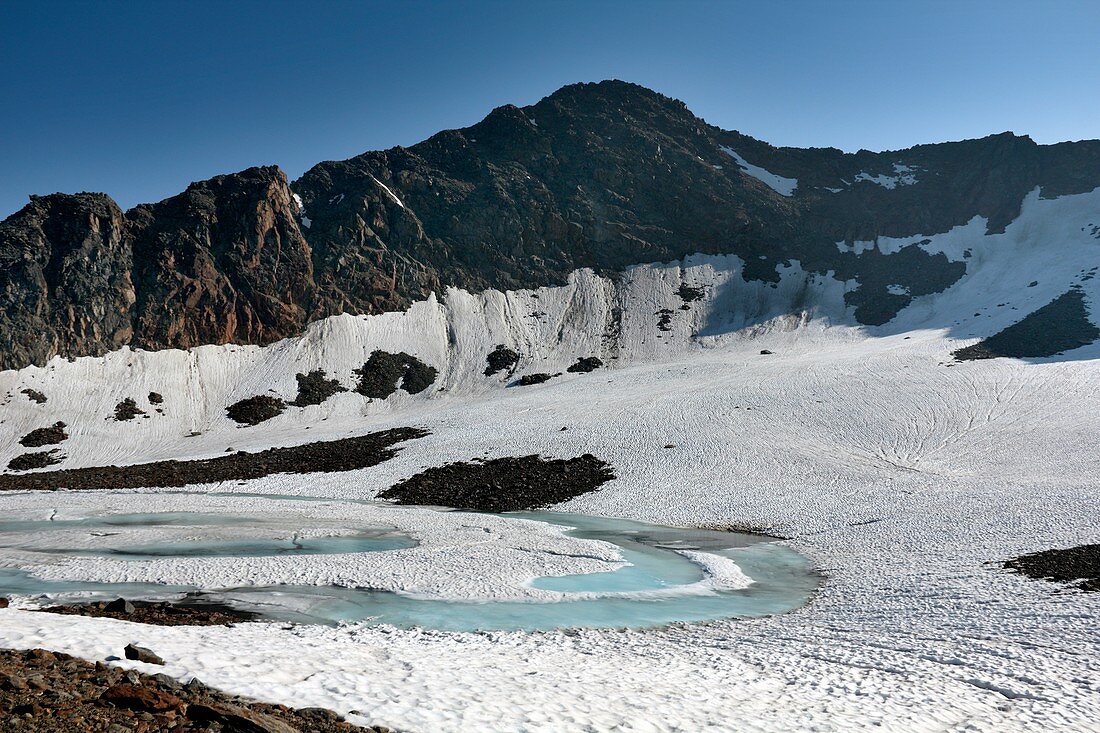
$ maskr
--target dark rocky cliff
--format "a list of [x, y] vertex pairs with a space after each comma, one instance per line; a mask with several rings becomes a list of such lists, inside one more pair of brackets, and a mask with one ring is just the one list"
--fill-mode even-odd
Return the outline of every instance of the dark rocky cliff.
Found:
[[[672, 260], [694, 252], [738, 254], [745, 262], [744, 278], [776, 281], [776, 267], [797, 259], [803, 268], [857, 282], [847, 299], [863, 324], [885, 323], [914, 296], [942, 290], [963, 275], [965, 266], [911, 245], [894, 254], [842, 252], [836, 242], [937, 233], [983, 215], [991, 231], [1001, 231], [1018, 213], [1023, 196], [1038, 186], [1046, 196], [1088, 191], [1100, 185], [1100, 141], [1043, 146], [1010, 134], [883, 153], [781, 148], [706, 124], [679, 102], [626, 82], [569, 85], [531, 107], [502, 106], [468, 129], [444, 131], [419, 144], [319, 164], [291, 185], [277, 168], [256, 168], [194, 184], [181, 195], [122, 214], [109, 198], [98, 193], [39, 197], [0, 225], [0, 367], [13, 368], [63, 355], [99, 354], [127, 343], [149, 349], [229, 342], [266, 343], [300, 332], [310, 320], [341, 312], [366, 313], [397, 309], [444, 286], [515, 288], [559, 283], [578, 266], [611, 272], [636, 263]], [[792, 196], [783, 195], [741, 169], [727, 149], [774, 174], [799, 180]]]
[[33, 198], [25, 208], [0, 224], [0, 365], [11, 368], [44, 361], [57, 354], [101, 354], [130, 342], [133, 336], [133, 306], [136, 295], [132, 279], [132, 248], [125, 216], [110, 198], [101, 194], [53, 195]]

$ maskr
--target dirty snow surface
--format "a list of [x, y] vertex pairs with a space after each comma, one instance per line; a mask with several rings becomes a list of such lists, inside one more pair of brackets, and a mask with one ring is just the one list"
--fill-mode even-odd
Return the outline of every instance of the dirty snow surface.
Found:
[[[1006, 572], [998, 562], [1027, 552], [1100, 542], [1097, 508], [1100, 343], [1048, 358], [955, 363], [950, 353], [1012, 324], [1077, 284], [1096, 320], [1100, 281], [1087, 275], [1100, 259], [1100, 193], [1047, 200], [1028, 196], [1019, 219], [1001, 234], [986, 236], [979, 221], [944, 234], [887, 243], [966, 257], [967, 275], [943, 293], [917, 298], [885, 327], [856, 328], [842, 300], [847, 284], [804, 273], [796, 261], [781, 269], [776, 287], [742, 280], [738, 258], [706, 257], [634, 268], [614, 281], [581, 271], [564, 287], [512, 293], [444, 293], [401, 314], [323, 320], [302, 337], [266, 347], [208, 347], [189, 352], [123, 352], [0, 374], [2, 461], [20, 452], [19, 435], [62, 419], [69, 427], [60, 468], [190, 457], [348, 436], [394, 426], [423, 426], [431, 432], [379, 466], [344, 474], [278, 475], [215, 488], [220, 492], [366, 499], [427, 467], [470, 458], [533, 454], [566, 458], [589, 452], [613, 464], [617, 479], [554, 509], [692, 527], [752, 527], [787, 538], [782, 544], [807, 556], [825, 579], [807, 605], [776, 616], [637, 630], [457, 633], [356, 624], [335, 626], [252, 623], [229, 627], [161, 627], [33, 612], [34, 598], [19, 598], [0, 614], [0, 646], [45, 647], [102, 660], [136, 641], [168, 660], [165, 672], [264, 700], [334, 709], [356, 721], [415, 731], [791, 731], [1090, 731], [1100, 719], [1100, 597]], [[445, 574], [414, 561], [401, 571], [439, 594], [520, 594], [531, 571], [513, 550], [520, 546], [564, 551], [560, 569], [593, 573], [617, 560], [607, 549], [504, 518], [484, 518], [491, 540], [463, 540], [454, 520], [429, 510], [403, 527], [455, 569]], [[372, 401], [348, 391], [247, 429], [224, 417], [224, 406], [251, 394], [293, 395], [295, 373], [321, 367], [349, 387], [352, 372], [375, 347], [407, 352], [439, 369], [439, 380], [423, 393]], [[598, 356], [607, 367], [529, 387], [506, 387], [508, 375], [484, 376], [485, 356], [499, 343], [522, 354], [515, 374], [561, 372], [579, 357]], [[62, 516], [78, 497], [62, 493], [4, 495], [5, 510], [22, 517]], [[121, 398], [163, 393], [163, 413], [123, 423], [103, 419]], [[180, 495], [137, 491], [125, 496], [127, 512], [179, 504]], [[400, 582], [372, 564], [351, 570], [378, 584]], [[313, 560], [296, 570], [312, 582], [335, 580]], [[677, 291], [683, 284], [704, 291], [685, 311]], [[91, 573], [104, 566], [87, 563], [43, 574]], [[25, 398], [24, 387], [47, 394], [44, 405]], [[672, 312], [668, 330], [656, 327], [660, 308]]]

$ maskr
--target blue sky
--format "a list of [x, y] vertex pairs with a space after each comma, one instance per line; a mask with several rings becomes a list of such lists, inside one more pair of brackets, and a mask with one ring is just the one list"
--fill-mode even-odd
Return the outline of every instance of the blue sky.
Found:
[[781, 145], [887, 149], [1013, 130], [1044, 143], [1100, 136], [1100, 2], [1068, 0], [755, 2], [532, 2], [247, 2], [0, 1], [0, 173], [0, 217], [19, 209], [31, 193], [90, 190], [109, 192], [124, 208], [173, 195], [195, 180], [260, 164], [279, 164], [294, 178], [319, 160], [347, 158], [362, 151], [414, 143], [439, 130], [472, 124], [501, 103], [530, 104], [566, 83], [620, 77], [679, 98], [707, 121]]

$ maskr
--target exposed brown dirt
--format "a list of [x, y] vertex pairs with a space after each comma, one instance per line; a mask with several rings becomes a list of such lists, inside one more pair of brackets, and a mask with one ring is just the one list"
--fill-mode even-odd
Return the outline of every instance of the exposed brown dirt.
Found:
[[28, 399], [39, 404], [43, 404], [47, 401], [47, 397], [40, 391], [30, 388], [25, 388], [20, 392], [28, 397]]
[[487, 376], [491, 376], [502, 371], [507, 371], [510, 376], [514, 372], [519, 360], [519, 354], [515, 351], [506, 347], [502, 344], [497, 344], [493, 351], [488, 354], [486, 360], [486, 367], [483, 373]]
[[535, 373], [522, 376], [509, 386], [530, 386], [542, 383], [547, 381], [561, 374], [538, 373]]
[[58, 449], [53, 450], [26, 453], [18, 455], [9, 461], [7, 468], [14, 471], [27, 471], [46, 467], [60, 463], [62, 458]]
[[574, 364], [567, 368], [566, 372], [575, 373], [586, 373], [591, 372], [603, 366], [603, 362], [597, 357], [581, 357]]
[[133, 398], [127, 397], [116, 405], [114, 413], [114, 419], [118, 421], [126, 421], [131, 420], [140, 415], [147, 414], [139, 408]]
[[371, 398], [386, 399], [399, 388], [410, 394], [416, 394], [425, 390], [436, 380], [438, 373], [435, 368], [404, 352], [392, 353], [376, 350], [369, 357], [364, 366], [354, 372], [360, 378], [355, 391]]
[[678, 294], [685, 304], [701, 299], [704, 295], [704, 287], [694, 287], [682, 283], [677, 292]]
[[253, 426], [275, 417], [285, 411], [287, 405], [282, 399], [266, 395], [256, 395], [241, 400], [231, 405], [226, 408], [227, 416], [242, 425]]
[[289, 404], [299, 407], [321, 404], [335, 394], [348, 391], [337, 379], [326, 379], [326, 371], [318, 369], [305, 374], [300, 373], [296, 374], [298, 393], [295, 399]]

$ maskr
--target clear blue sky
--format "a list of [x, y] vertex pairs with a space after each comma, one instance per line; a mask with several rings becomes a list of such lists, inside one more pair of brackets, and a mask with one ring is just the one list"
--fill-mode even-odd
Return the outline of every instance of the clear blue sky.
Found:
[[566, 83], [620, 77], [681, 99], [707, 121], [782, 145], [888, 149], [1012, 130], [1044, 142], [1100, 137], [1100, 0], [869, 1], [649, 2], [544, 1], [484, 2], [213, 2], [0, 0], [0, 217], [19, 209], [30, 193], [106, 191], [125, 207], [175, 194], [190, 181], [259, 164], [279, 164], [294, 178], [319, 160], [345, 158], [366, 150], [413, 144], [438, 130], [469, 125], [503, 103], [530, 104]]

